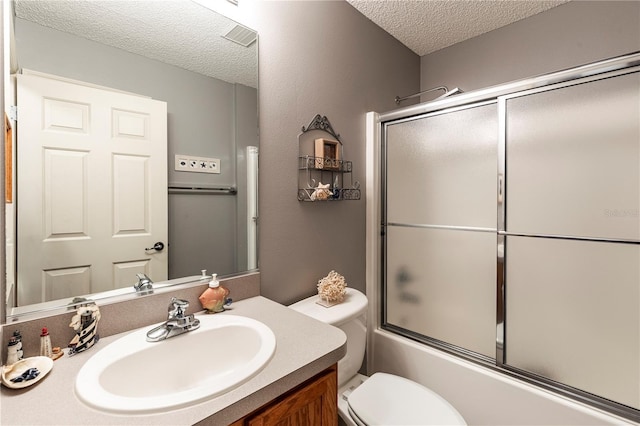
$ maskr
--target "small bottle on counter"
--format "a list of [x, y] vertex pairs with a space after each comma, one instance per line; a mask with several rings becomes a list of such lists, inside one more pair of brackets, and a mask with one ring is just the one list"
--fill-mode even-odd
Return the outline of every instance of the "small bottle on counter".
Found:
[[227, 298], [230, 292], [230, 291], [221, 285], [217, 279], [217, 274], [213, 274], [209, 286], [202, 294], [199, 298], [202, 307], [210, 313], [215, 313], [224, 311], [224, 306], [230, 304], [230, 299]]
[[51, 358], [53, 354], [52, 349], [51, 340], [47, 328], [43, 326], [40, 338], [41, 336], [40, 343], [40, 355], [45, 356]]

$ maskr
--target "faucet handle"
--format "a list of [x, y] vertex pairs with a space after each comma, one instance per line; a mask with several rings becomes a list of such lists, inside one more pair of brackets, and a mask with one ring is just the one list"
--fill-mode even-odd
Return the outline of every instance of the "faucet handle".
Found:
[[151, 279], [147, 275], [143, 273], [137, 273], [136, 275], [138, 282], [133, 286], [136, 291], [141, 294], [148, 294], [153, 292], [153, 283]]
[[189, 301], [182, 299], [178, 299], [173, 296], [168, 307], [169, 318], [179, 318], [183, 317], [189, 305]]

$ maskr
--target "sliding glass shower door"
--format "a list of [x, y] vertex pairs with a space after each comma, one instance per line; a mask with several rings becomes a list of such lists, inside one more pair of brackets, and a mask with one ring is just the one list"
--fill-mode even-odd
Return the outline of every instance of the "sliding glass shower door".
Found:
[[563, 85], [516, 94], [504, 98], [507, 185], [506, 200], [506, 365], [636, 408], [640, 408], [640, 83], [639, 72], [577, 84]]
[[495, 358], [496, 321], [496, 298], [494, 293], [496, 278], [495, 255], [496, 251], [497, 109], [495, 101], [437, 113], [403, 121], [387, 126], [386, 167], [388, 179], [386, 189], [386, 323], [477, 353], [488, 358]]
[[635, 419], [640, 419], [640, 65], [614, 70], [610, 68], [586, 77], [580, 72], [543, 84], [524, 82], [520, 88], [464, 104], [382, 122], [381, 161], [383, 328], [491, 366], [497, 370]]

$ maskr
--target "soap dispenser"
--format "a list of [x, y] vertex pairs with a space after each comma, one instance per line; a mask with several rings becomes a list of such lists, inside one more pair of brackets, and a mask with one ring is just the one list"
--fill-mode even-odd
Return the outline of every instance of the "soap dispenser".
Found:
[[231, 299], [226, 298], [230, 292], [230, 291], [221, 285], [217, 279], [217, 274], [213, 274], [209, 286], [202, 294], [199, 298], [199, 300], [203, 308], [207, 310], [208, 313], [215, 313], [224, 311], [224, 306], [231, 303]]

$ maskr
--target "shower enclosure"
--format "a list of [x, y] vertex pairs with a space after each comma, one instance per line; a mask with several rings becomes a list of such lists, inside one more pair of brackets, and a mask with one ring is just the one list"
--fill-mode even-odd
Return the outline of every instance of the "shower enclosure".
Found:
[[535, 78], [469, 93], [380, 115], [380, 237], [381, 328], [467, 358], [499, 371], [634, 419], [640, 415], [640, 53]]

